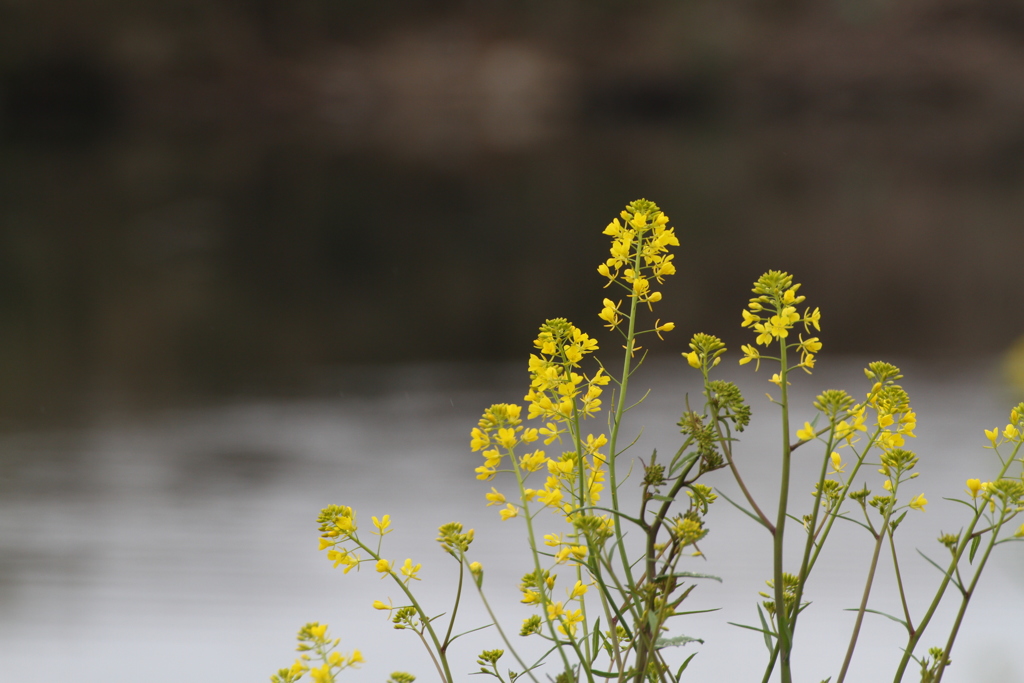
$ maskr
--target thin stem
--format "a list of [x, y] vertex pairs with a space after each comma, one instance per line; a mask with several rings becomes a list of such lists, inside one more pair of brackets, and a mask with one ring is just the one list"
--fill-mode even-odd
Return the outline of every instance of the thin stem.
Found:
[[475, 580], [473, 585], [476, 585], [478, 593], [490, 617], [492, 623], [493, 623], [506, 646], [509, 649], [519, 665], [523, 668], [523, 672], [527, 674], [535, 683], [539, 683], [533, 674], [531, 669], [525, 664], [507, 636], [501, 626], [488, 601], [486, 598], [481, 586]]
[[889, 537], [889, 543], [891, 550], [896, 578], [901, 601], [907, 626], [909, 633], [913, 633], [914, 629], [911, 616], [909, 610], [906, 599], [906, 595], [903, 584], [899, 566], [897, 553], [893, 536], [890, 532]]
[[942, 655], [942, 659], [937, 672], [935, 683], [940, 683], [954, 643], [971, 598], [990, 555], [996, 543], [998, 529], [1005, 520], [1007, 510], [1005, 506], [1000, 515], [1000, 521], [993, 532], [973, 577], [970, 586], [962, 594], [961, 604]]
[[866, 610], [880, 553], [881, 546], [886, 535], [892, 535], [888, 525], [895, 503], [895, 494], [894, 490], [892, 501], [888, 507], [884, 518], [876, 537], [876, 541], [865, 586], [851, 638], [837, 682], [842, 683], [845, 679], [847, 672], [852, 661], [853, 654], [855, 649]]
[[[900, 683], [912, 657], [915, 649], [943, 597], [952, 576], [959, 565], [960, 560], [968, 545], [965, 541], [971, 538], [975, 528], [983, 513], [986, 502], [982, 501], [968, 527], [962, 536], [956, 552], [925, 615], [919, 624], [916, 631], [910, 636], [894, 678], [894, 683]], [[1010, 458], [1005, 461], [995, 481], [1004, 477], [1010, 465], [1014, 462], [1022, 444], [1017, 443]]]
[[787, 365], [787, 350], [785, 341], [780, 338], [780, 386], [781, 390], [780, 403], [782, 410], [782, 454], [781, 477], [778, 511], [774, 534], [773, 561], [774, 591], [775, 597], [782, 683], [792, 683], [790, 657], [792, 646], [792, 636], [790, 629], [788, 610], [785, 603], [783, 570], [785, 525], [787, 520], [791, 456], [788, 402]]
[[446, 653], [447, 647], [450, 643], [450, 637], [454, 626], [455, 620], [461, 599], [464, 580], [464, 564], [460, 559], [459, 566], [459, 579], [451, 617], [449, 621], [449, 625], [443, 641], [441, 650]]

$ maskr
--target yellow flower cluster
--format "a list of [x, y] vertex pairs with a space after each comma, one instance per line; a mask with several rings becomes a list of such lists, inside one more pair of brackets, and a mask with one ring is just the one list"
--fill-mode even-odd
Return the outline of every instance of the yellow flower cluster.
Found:
[[[793, 284], [791, 275], [778, 271], [768, 271], [756, 282], [753, 291], [756, 295], [742, 312], [742, 327], [751, 327], [757, 334], [756, 341], [757, 345], [768, 346], [774, 341], [787, 339], [790, 332], [797, 323], [802, 323], [808, 335], [811, 328], [820, 331], [820, 310], [807, 308], [802, 315], [795, 308], [807, 298], [797, 294], [801, 284]], [[800, 362], [797, 366], [808, 372], [815, 366], [815, 355], [823, 346], [817, 337], [804, 338], [801, 333], [796, 343], [788, 344], [786, 348], [795, 348], [800, 354]], [[759, 370], [760, 352], [754, 345], [744, 345], [740, 348], [745, 354], [739, 364], [745, 364], [755, 360]]]
[[[360, 651], [356, 649], [347, 655], [335, 651], [341, 639], [332, 639], [327, 636], [328, 625], [312, 622], [303, 626], [298, 635], [298, 651], [304, 653], [288, 668], [281, 669], [271, 677], [272, 683], [296, 683], [307, 671], [313, 683], [332, 683], [337, 673], [347, 668], [357, 668], [357, 665], [365, 661]], [[311, 664], [312, 656], [312, 652], [322, 664], [318, 665]]]
[[334, 567], [345, 566], [344, 574], [357, 567], [362, 560], [357, 554], [344, 547], [339, 547], [341, 543], [357, 540], [356, 536], [357, 528], [355, 520], [355, 514], [350, 506], [331, 505], [322, 510], [318, 518], [319, 528], [321, 535], [319, 541], [319, 550], [328, 550], [327, 556], [330, 561], [334, 562]]
[[[672, 228], [668, 226], [669, 219], [655, 203], [643, 199], [632, 202], [620, 215], [622, 222], [616, 217], [602, 232], [612, 238], [609, 258], [598, 267], [598, 272], [612, 283], [620, 283], [637, 301], [650, 304], [661, 300], [661, 293], [651, 289], [651, 280], [662, 285], [665, 277], [676, 272], [673, 260], [674, 256], [668, 253], [668, 247], [680, 244]], [[601, 316], [613, 330], [621, 320], [615, 304], [606, 298]]]
[[575, 372], [584, 356], [598, 350], [597, 342], [563, 318], [547, 320], [541, 327], [534, 344], [540, 354], [531, 354], [529, 361], [530, 389], [524, 398], [528, 403], [528, 416], [531, 420], [538, 417], [558, 421], [566, 421], [572, 419], [576, 410], [583, 418], [593, 415], [601, 408], [602, 387], [609, 383], [610, 377], [600, 368], [592, 379]]
[[997, 427], [990, 430], [985, 430], [986, 436], [992, 444], [992, 448], [996, 448], [1003, 443], [1019, 443], [1024, 442], [1024, 403], [1022, 403], [1011, 410], [1009, 422], [1001, 433]]

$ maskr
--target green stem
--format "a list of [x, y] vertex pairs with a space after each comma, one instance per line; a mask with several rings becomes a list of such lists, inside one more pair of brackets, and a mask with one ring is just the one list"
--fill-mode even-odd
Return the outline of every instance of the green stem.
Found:
[[[424, 644], [438, 668], [441, 679], [447, 683], [453, 683], [453, 679], [444, 649], [431, 624], [430, 619], [412, 593], [407, 584], [402, 581], [392, 569], [388, 569], [388, 575], [392, 577], [406, 595], [419, 617], [429, 635], [434, 646], [433, 651], [424, 638], [422, 632], [418, 632]], [[354, 542], [374, 559], [378, 561], [382, 558], [355, 537], [351, 537]], [[440, 658], [440, 666], [434, 655], [435, 649]]]
[[[953, 574], [959, 566], [959, 562], [968, 545], [967, 540], [971, 538], [987, 503], [982, 502], [978, 507], [974, 516], [967, 529], [962, 536], [956, 552], [925, 615], [919, 624], [916, 631], [910, 635], [894, 679], [894, 683], [900, 683], [917, 645], [935, 613]], [[1014, 462], [1021, 446], [1019, 442], [1014, 448], [1013, 454], [1004, 462], [1003, 466], [995, 480], [1003, 478], [1010, 466]]]
[[481, 585], [474, 580], [474, 585], [476, 585], [478, 593], [488, 613], [492, 623], [493, 623], [506, 646], [511, 652], [517, 662], [534, 683], [539, 683], [533, 674], [531, 669], [528, 668], [505, 633], [485, 596]]
[[970, 586], [963, 593], [959, 609], [944, 650], [934, 683], [940, 683], [954, 643], [971, 598], [991, 553], [996, 543], [998, 531], [1006, 517], [1007, 509], [1004, 505], [1000, 515], [1000, 522], [992, 532], [991, 537], [972, 579]]
[[888, 525], [896, 502], [896, 491], [892, 492], [892, 501], [888, 507], [878, 533], [876, 535], [876, 541], [865, 586], [851, 638], [837, 682], [841, 683], [845, 680], [859, 636], [859, 634], [866, 611], [880, 552], [881, 547], [886, 535], [892, 535]]
[[790, 631], [789, 616], [784, 597], [783, 562], [784, 558], [784, 541], [785, 525], [787, 520], [791, 457], [787, 377], [788, 373], [786, 344], [783, 338], [780, 342], [780, 403], [782, 411], [782, 456], [781, 477], [778, 510], [773, 541], [773, 565], [774, 587], [781, 666], [782, 683], [792, 683], [790, 656], [792, 647], [792, 635]]

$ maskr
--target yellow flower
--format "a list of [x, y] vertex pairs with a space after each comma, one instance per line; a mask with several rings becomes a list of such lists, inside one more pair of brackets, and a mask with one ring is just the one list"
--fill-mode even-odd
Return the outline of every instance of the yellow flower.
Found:
[[701, 366], [700, 360], [697, 353], [695, 351], [691, 351], [691, 352], [683, 354], [686, 358], [689, 365], [695, 368], [700, 368]]
[[999, 433], [998, 428], [994, 428], [990, 430], [984, 430], [987, 438], [989, 439], [993, 446], [996, 446]]
[[549, 619], [553, 620], [559, 617], [564, 613], [563, 604], [562, 602], [557, 602], [553, 603], [549, 603], [547, 606], [547, 611]]
[[384, 535], [387, 533], [390, 526], [390, 515], [385, 514], [382, 519], [378, 519], [376, 516], [372, 517], [372, 522], [377, 529], [380, 535]]
[[923, 511], [928, 502], [923, 493], [917, 496], [910, 501], [909, 506], [916, 510]]
[[816, 307], [812, 313], [809, 308], [805, 311], [804, 320], [805, 328], [812, 325], [816, 330], [820, 331], [820, 309]]
[[538, 450], [533, 453], [523, 456], [520, 462], [521, 467], [528, 472], [536, 472], [544, 466], [547, 459], [543, 450]]
[[813, 427], [809, 422], [805, 422], [803, 428], [796, 433], [797, 437], [803, 441], [807, 441], [811, 440], [815, 438], [815, 431]]
[[563, 634], [571, 638], [575, 636], [577, 625], [583, 621], [583, 615], [581, 610], [577, 610], [570, 612], [565, 612], [562, 616], [562, 622], [558, 629]]
[[841, 456], [837, 452], [833, 451], [830, 456], [831, 462], [832, 462], [833, 472], [840, 473], [844, 472], [845, 466], [841, 459]]
[[326, 633], [328, 626], [327, 624], [318, 624], [314, 626], [310, 626], [309, 631], [314, 638], [318, 640], [322, 640]]
[[745, 354], [744, 358], [740, 359], [739, 364], [742, 365], [756, 360], [755, 371], [759, 370], [760, 355], [756, 347], [749, 345], [744, 345], [740, 348]]
[[1020, 528], [1014, 535], [1015, 537], [1020, 538], [1024, 537], [1024, 524], [1022, 524]]
[[401, 569], [402, 574], [407, 577], [406, 582], [410, 579], [421, 580], [416, 575], [421, 568], [421, 564], [413, 565], [411, 558], [407, 558]]
[[507, 449], [511, 449], [516, 445], [517, 441], [515, 434], [515, 430], [511, 428], [499, 428], [497, 436], [498, 443]]
[[884, 483], [883, 485], [886, 490], [891, 492], [892, 490], [892, 484], [891, 480], [887, 479]]
[[365, 661], [359, 649], [354, 649], [352, 653], [349, 658], [349, 666], [353, 666], [359, 663], [363, 663]]
[[1020, 434], [1020, 432], [1016, 426], [1012, 424], [1008, 424], [1004, 430], [1003, 435], [1007, 440], [1011, 440], [1017, 438]]
[[502, 521], [518, 516], [518, 510], [510, 502], [506, 507], [506, 508], [499, 511], [500, 516]]
[[492, 487], [490, 493], [485, 493], [485, 498], [489, 501], [486, 506], [498, 505], [502, 504], [506, 502], [505, 496]]
[[817, 353], [822, 348], [822, 344], [817, 337], [813, 337], [806, 340], [801, 340], [800, 347], [804, 352], [812, 354]]
[[558, 507], [561, 503], [563, 496], [562, 491], [557, 487], [555, 488], [548, 488], [542, 489], [537, 492], [537, 499], [545, 505], [553, 507]]
[[574, 599], [579, 597], [583, 595], [588, 591], [588, 587], [580, 581], [578, 580], [571, 591], [569, 593], [569, 599]]
[[978, 493], [982, 487], [982, 482], [978, 479], [969, 479], [965, 482], [968, 488], [968, 492], [973, 499], [977, 497]]
[[389, 603], [385, 603], [379, 600], [375, 600], [372, 605], [374, 609], [383, 611], [387, 610], [388, 612], [394, 608]]
[[376, 564], [375, 568], [378, 573], [386, 574], [390, 572], [391, 568], [391, 564], [388, 560], [384, 559], [380, 559]]
[[331, 673], [331, 667], [329, 663], [325, 663], [321, 668], [311, 668], [309, 671], [311, 679], [315, 683], [328, 683], [334, 679]]
[[741, 323], [741, 327], [747, 327], [756, 323], [760, 322], [761, 318], [758, 316], [752, 314], [745, 309], [742, 312], [743, 318], [743, 322]]

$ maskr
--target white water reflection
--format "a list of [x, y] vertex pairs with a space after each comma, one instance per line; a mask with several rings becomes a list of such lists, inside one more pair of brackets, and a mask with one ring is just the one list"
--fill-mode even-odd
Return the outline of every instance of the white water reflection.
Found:
[[[316, 549], [315, 517], [320, 507], [333, 502], [355, 506], [363, 519], [389, 512], [397, 530], [386, 538], [386, 555], [400, 562], [410, 556], [425, 566], [417, 588], [436, 612], [448, 610], [454, 563], [433, 542], [438, 525], [457, 519], [478, 530], [473, 550], [487, 568], [486, 588], [513, 633], [529, 611], [518, 603], [517, 581], [525, 570], [519, 522], [497, 523], [497, 512], [482, 505], [486, 486], [472, 477], [479, 455], [468, 453], [468, 430], [489, 403], [519, 399], [524, 392], [518, 370], [482, 390], [450, 389], [442, 372], [419, 370], [430, 381], [374, 398], [239, 404], [161, 414], [129, 421], [108, 416], [89, 429], [4, 437], [3, 498], [0, 502], [0, 681], [66, 679], [82, 683], [139, 679], [154, 683], [188, 680], [262, 681], [293, 660], [294, 633], [305, 621], [329, 622], [346, 651], [359, 646], [367, 660], [362, 672], [347, 672], [342, 680], [382, 681], [393, 669], [411, 670], [423, 681], [434, 679], [429, 662], [412, 635], [393, 631], [370, 602], [400, 595], [370, 571], [341, 576]], [[923, 474], [916, 481], [931, 501], [925, 514], [910, 514], [902, 528], [901, 563], [917, 616], [939, 575], [914, 553], [915, 546], [938, 558], [945, 552], [934, 540], [939, 532], [959, 529], [959, 507], [940, 498], [960, 492], [967, 477], [988, 478], [993, 466], [981, 429], [1005, 423], [1008, 407], [983, 367], [976, 373], [907, 366], [905, 383], [919, 416], [916, 444]], [[767, 536], [722, 500], [710, 518], [705, 561], [693, 559], [693, 570], [722, 575], [724, 583], [703, 583], [686, 604], [691, 609], [722, 607], [720, 612], [679, 620], [676, 631], [705, 639], [688, 680], [759, 681], [764, 651], [758, 634], [725, 625], [725, 621], [753, 622], [756, 593], [770, 574]], [[1024, 595], [1024, 545], [1001, 545], [973, 602], [946, 681], [1024, 681], [1024, 667], [1014, 655]], [[798, 645], [797, 681], [818, 681], [837, 672], [853, 616], [840, 609], [856, 605], [866, 562], [867, 536], [851, 528], [847, 545], [826, 552], [808, 590], [811, 601]], [[638, 382], [656, 382], [650, 399], [634, 416], [630, 427], [646, 426], [636, 454], [674, 451], [684, 391], [697, 392], [685, 363], [647, 367]], [[765, 432], [775, 409], [761, 400], [769, 374], [734, 373], [761, 418], [746, 432], [741, 464], [754, 489], [765, 495], [773, 489], [774, 448], [755, 452], [749, 444]], [[879, 616], [867, 621], [851, 681], [883, 680], [899, 656], [900, 627]], [[867, 387], [857, 362], [830, 371], [828, 362], [812, 377], [795, 377], [796, 403], [828, 387], [847, 387], [857, 396]], [[502, 646], [487, 630], [453, 647], [457, 679], [465, 680], [480, 649]], [[894, 610], [891, 574], [885, 561], [872, 607]], [[483, 615], [476, 595], [468, 595], [461, 612], [465, 629], [480, 625]], [[810, 489], [811, 466], [802, 469], [798, 451], [796, 499]], [[926, 645], [943, 642], [946, 613]], [[731, 494], [735, 487], [722, 471], [712, 481]]]

